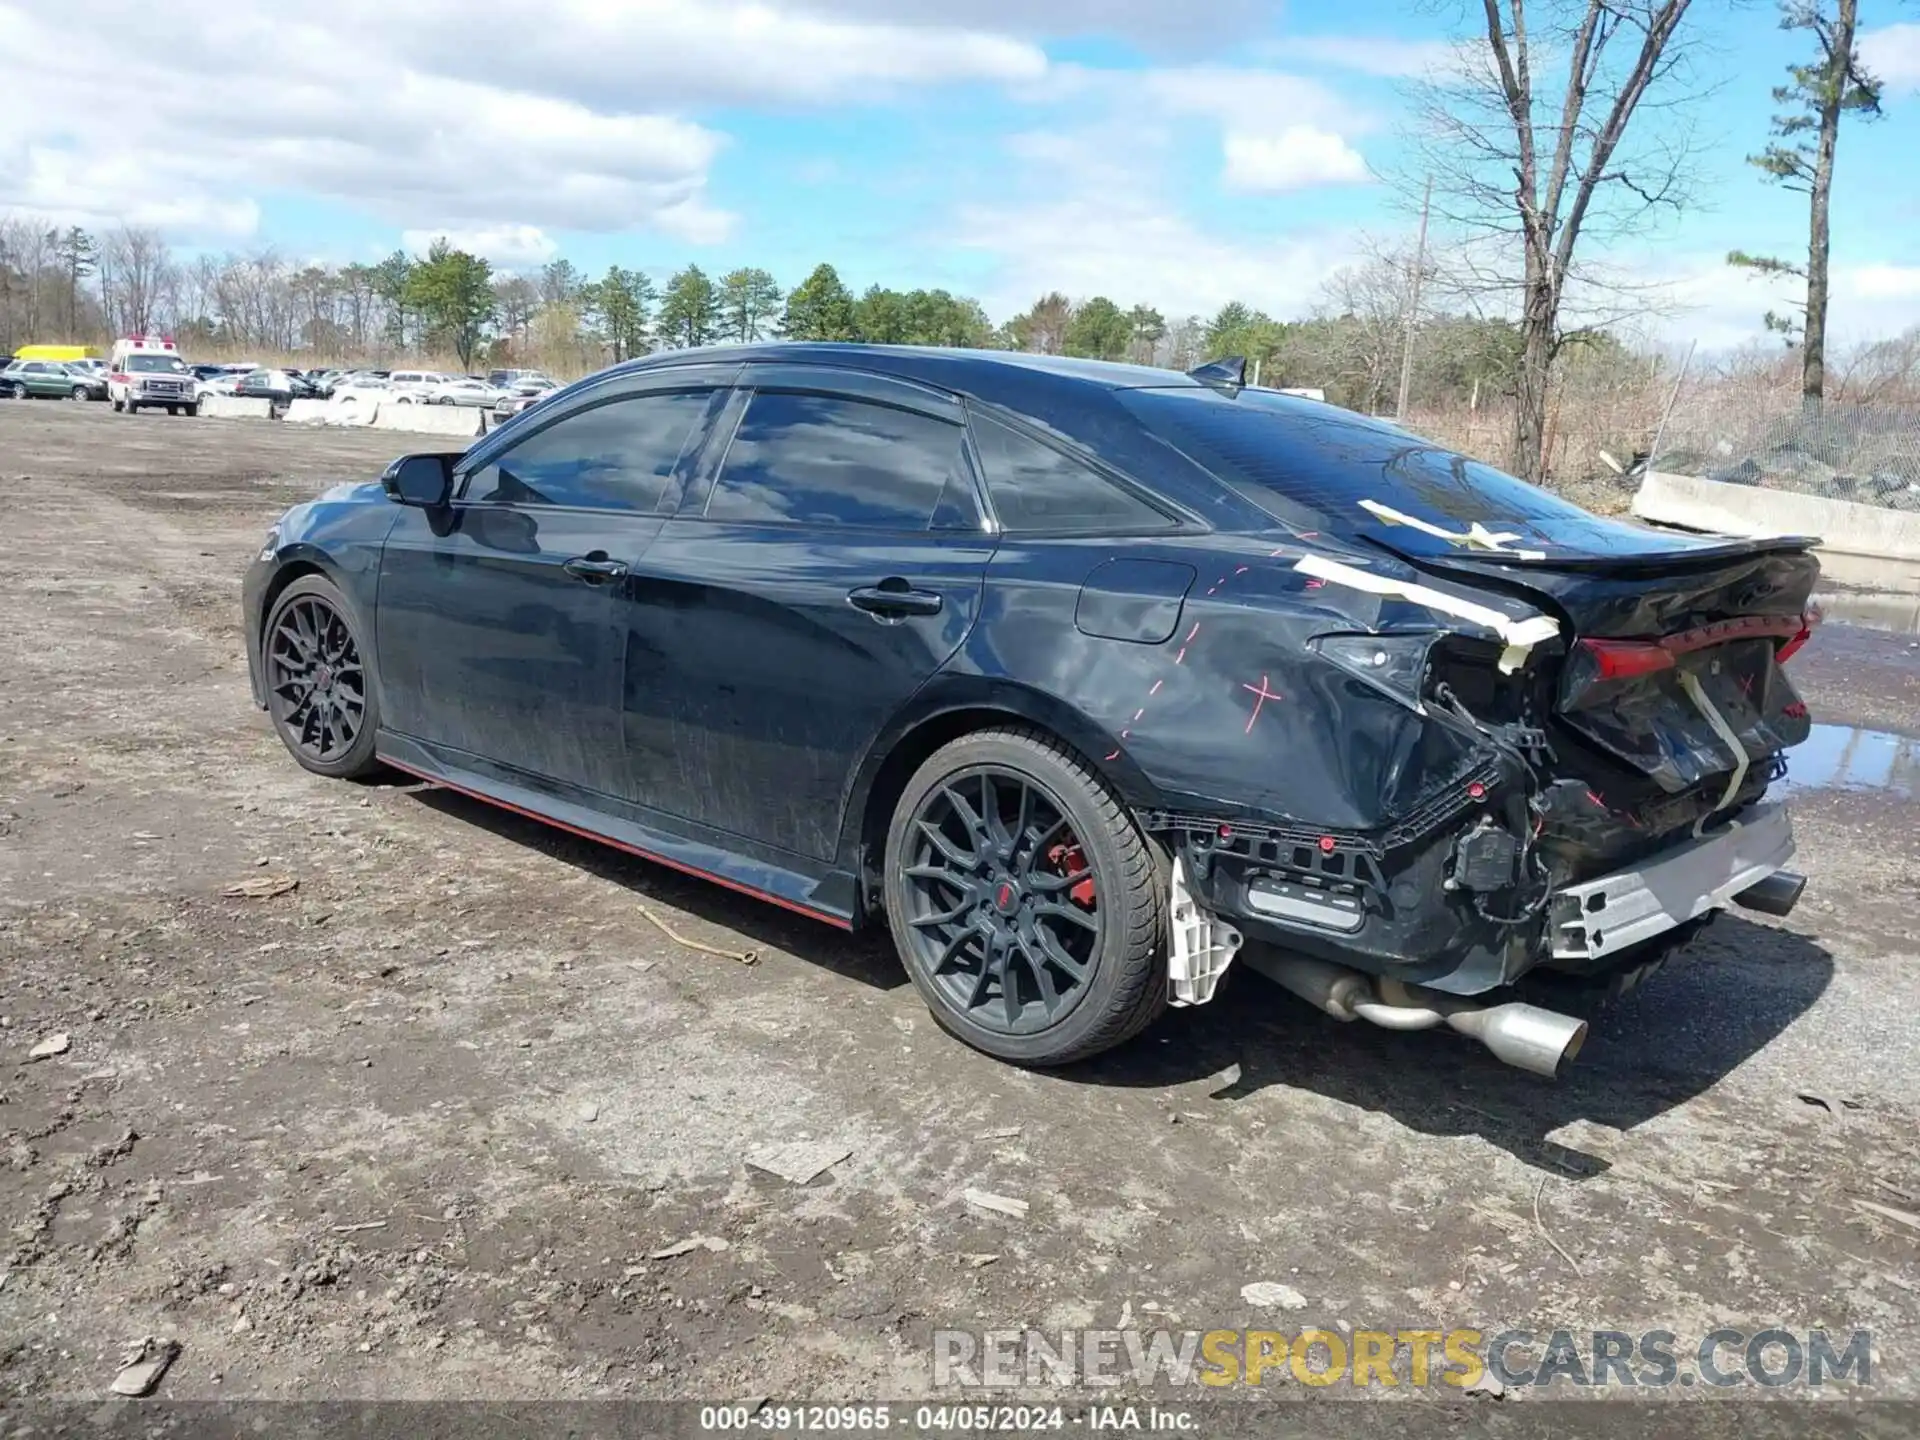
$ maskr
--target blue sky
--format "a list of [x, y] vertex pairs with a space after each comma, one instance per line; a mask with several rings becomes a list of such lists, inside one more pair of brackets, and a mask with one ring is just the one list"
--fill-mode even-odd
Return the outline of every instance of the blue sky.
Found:
[[[1406, 170], [1407, 79], [1441, 60], [1463, 20], [1445, 6], [1096, 0], [554, 0], [534, 10], [489, 11], [447, 0], [336, 0], [324, 7], [256, 6], [248, 0], [185, 8], [162, 30], [145, 3], [99, 0], [64, 18], [46, 5], [0, 0], [0, 90], [24, 99], [12, 112], [96, 116], [98, 123], [0, 133], [0, 211], [158, 226], [184, 246], [336, 260], [371, 258], [444, 232], [512, 268], [563, 253], [584, 269], [766, 266], [787, 286], [826, 259], [853, 285], [939, 285], [978, 296], [1001, 318], [1051, 288], [1201, 314], [1234, 297], [1287, 317], [1312, 309], [1328, 276], [1374, 241], [1404, 240], [1412, 221], [1377, 176]], [[1700, 104], [1685, 112], [1695, 130], [1696, 200], [1681, 218], [1620, 237], [1606, 258], [1623, 271], [1665, 282], [1649, 331], [1724, 346], [1754, 332], [1770, 297], [1720, 261], [1731, 246], [1796, 255], [1804, 248], [1804, 204], [1741, 163], [1766, 140], [1770, 88], [1806, 47], [1758, 0], [1733, 14], [1698, 0]], [[1868, 54], [1888, 81], [1887, 118], [1846, 131], [1834, 212], [1837, 335], [1862, 339], [1920, 321], [1920, 16], [1887, 0], [1865, 0]]]

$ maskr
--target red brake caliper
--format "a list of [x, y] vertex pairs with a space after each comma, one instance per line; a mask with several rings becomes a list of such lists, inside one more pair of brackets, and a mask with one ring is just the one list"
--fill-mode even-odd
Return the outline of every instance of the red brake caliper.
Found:
[[1068, 892], [1072, 900], [1083, 908], [1092, 909], [1096, 902], [1095, 884], [1081, 848], [1077, 842], [1060, 842], [1052, 846], [1047, 853], [1047, 862], [1056, 873], [1065, 876], [1083, 872], [1085, 877], [1072, 885]]

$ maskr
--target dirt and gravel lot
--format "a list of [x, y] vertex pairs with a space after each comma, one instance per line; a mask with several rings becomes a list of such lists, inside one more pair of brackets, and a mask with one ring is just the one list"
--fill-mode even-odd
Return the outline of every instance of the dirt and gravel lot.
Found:
[[[855, 939], [436, 791], [323, 782], [294, 766], [247, 697], [238, 578], [276, 512], [332, 483], [376, 474], [399, 438], [8, 403], [0, 419], [0, 1214], [0, 1395], [97, 1396], [142, 1335], [181, 1342], [160, 1393], [180, 1397], [911, 1397], [927, 1393], [935, 1326], [1246, 1325], [1413, 1328], [1872, 1329], [1878, 1391], [1920, 1395], [1920, 1226], [1897, 1216], [1920, 1210], [1920, 824], [1898, 787], [1803, 789], [1796, 812], [1810, 897], [1786, 924], [1723, 916], [1648, 988], [1599, 1017], [1584, 1061], [1557, 1086], [1503, 1068], [1465, 1041], [1338, 1026], [1244, 973], [1214, 1006], [1170, 1015], [1130, 1049], [1059, 1074], [1022, 1074], [962, 1048], [935, 1029], [882, 942]], [[1796, 664], [1818, 718], [1920, 734], [1920, 654], [1909, 637], [1830, 628]], [[850, 1155], [805, 1187], [745, 1167], [747, 1153], [804, 1136]], [[680, 947], [642, 917], [640, 903], [703, 944], [758, 951], [753, 967]], [[1264, 1279], [1298, 1291], [1303, 1309], [1254, 1311], [1241, 1288]], [[970, 1209], [969, 1186], [1030, 1202], [1024, 1221]], [[298, 881], [270, 899], [224, 893], [267, 876]], [[58, 1032], [64, 1053], [28, 1059]]]

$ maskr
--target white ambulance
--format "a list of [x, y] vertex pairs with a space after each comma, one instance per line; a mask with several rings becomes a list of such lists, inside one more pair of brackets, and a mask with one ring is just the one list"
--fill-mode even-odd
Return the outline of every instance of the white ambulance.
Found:
[[196, 382], [170, 337], [132, 335], [114, 342], [109, 365], [108, 388], [114, 411], [132, 414], [143, 408], [165, 408], [169, 414], [197, 415]]

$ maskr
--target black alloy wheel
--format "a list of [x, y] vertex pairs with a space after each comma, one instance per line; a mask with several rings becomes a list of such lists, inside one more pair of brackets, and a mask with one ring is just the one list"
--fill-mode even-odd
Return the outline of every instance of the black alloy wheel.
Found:
[[910, 780], [896, 808], [887, 844], [885, 899], [890, 927], [906, 968], [938, 1022], [968, 1044], [1000, 1058], [1037, 1066], [1067, 1063], [1123, 1042], [1148, 1024], [1166, 1003], [1164, 947], [1165, 869], [1122, 803], [1082, 758], [1040, 731], [1007, 729], [976, 732], [941, 748]]
[[357, 636], [340, 592], [322, 577], [310, 576], [295, 582], [279, 597], [266, 627], [262, 656], [270, 714], [283, 742], [298, 761], [309, 770], [335, 778], [352, 778], [371, 772], [378, 711]]
[[908, 889], [907, 919], [916, 960], [953, 1005], [975, 1023], [999, 1033], [1024, 1036], [1058, 1023], [1081, 1000], [1098, 956], [1103, 923], [1096, 883], [1061, 803], [1029, 777], [1001, 766], [983, 766], [948, 777], [924, 799], [914, 819], [904, 875]]

